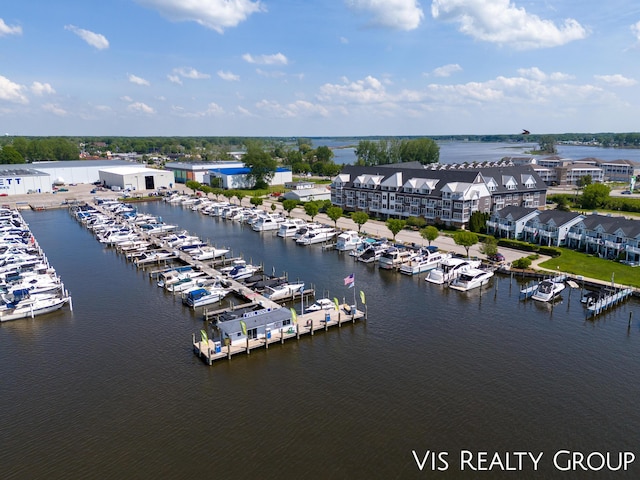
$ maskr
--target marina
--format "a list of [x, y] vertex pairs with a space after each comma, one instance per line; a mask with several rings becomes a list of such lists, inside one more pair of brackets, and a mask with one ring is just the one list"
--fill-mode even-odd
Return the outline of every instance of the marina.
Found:
[[[350, 303], [354, 291], [345, 287], [342, 279], [354, 272], [356, 287], [367, 293], [368, 319], [278, 343], [278, 339], [226, 360], [216, 360], [212, 369], [193, 350], [193, 333], [200, 340], [204, 313], [185, 306], [180, 297], [157, 287], [157, 273], [164, 264], [137, 267], [115, 248], [103, 246], [64, 210], [23, 213], [32, 231], [74, 296], [74, 310], [63, 309], [40, 319], [3, 323], [0, 329], [0, 354], [4, 367], [1, 419], [6, 437], [0, 457], [11, 478], [78, 477], [97, 469], [114, 478], [210, 475], [213, 468], [223, 477], [277, 478], [308, 475], [310, 469], [348, 478], [419, 478], [410, 450], [423, 446], [453, 451], [461, 445], [504, 451], [515, 443], [549, 455], [570, 443], [575, 450], [624, 450], [639, 442], [640, 419], [633, 403], [640, 393], [634, 379], [640, 343], [637, 299], [632, 297], [588, 320], [578, 289], [553, 304], [517, 301], [528, 277], [497, 272], [488, 286], [463, 293], [425, 283], [423, 274], [406, 276], [316, 246], [304, 247], [270, 233], [257, 233], [241, 223], [207, 216], [158, 201], [142, 208], [214, 245], [233, 245], [230, 259], [242, 252], [248, 263], [262, 261], [264, 272], [277, 272], [315, 286], [319, 296]], [[287, 460], [275, 467], [259, 462], [193, 461], [197, 458], [234, 459], [238, 451], [255, 451], [259, 457], [278, 455]], [[224, 442], [195, 442], [190, 424], [203, 418], [213, 418], [211, 428]], [[519, 479], [554, 478], [554, 470], [541, 463], [540, 472], [520, 472]], [[212, 311], [230, 307], [226, 301], [203, 308]], [[273, 404], [286, 407], [286, 415], [272, 413]], [[615, 478], [637, 478], [634, 468]], [[46, 402], [29, 401], [46, 390]], [[140, 462], [113, 460], [132, 456], [140, 455]], [[265, 450], [264, 444], [281, 445], [276, 452]], [[368, 448], [353, 448], [365, 436]]]

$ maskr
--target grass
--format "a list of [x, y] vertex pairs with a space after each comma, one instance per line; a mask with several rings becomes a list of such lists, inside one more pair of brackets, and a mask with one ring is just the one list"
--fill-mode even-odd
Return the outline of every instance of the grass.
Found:
[[611, 281], [613, 273], [615, 283], [640, 288], [640, 267], [632, 267], [616, 262], [599, 258], [564, 248], [560, 248], [562, 254], [558, 257], [540, 263], [540, 266], [547, 269], [592, 278], [604, 281]]

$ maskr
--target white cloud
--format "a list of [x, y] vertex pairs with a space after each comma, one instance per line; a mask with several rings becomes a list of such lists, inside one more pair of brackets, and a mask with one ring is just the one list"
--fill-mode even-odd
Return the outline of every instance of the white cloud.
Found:
[[24, 94], [25, 87], [16, 83], [1, 75], [0, 76], [0, 101], [6, 101], [14, 103], [24, 104], [28, 104], [28, 99]]
[[455, 73], [462, 71], [462, 67], [457, 64], [448, 64], [434, 69], [433, 72], [434, 76], [439, 77], [448, 77]]
[[355, 11], [364, 13], [372, 18], [371, 23], [376, 26], [391, 28], [401, 30], [412, 30], [417, 28], [424, 16], [424, 14], [417, 0], [345, 0], [348, 7]]
[[165, 17], [172, 21], [193, 21], [207, 28], [213, 29], [219, 33], [223, 33], [225, 28], [234, 27], [248, 18], [250, 14], [266, 11], [260, 1], [242, 0], [145, 0], [136, 0], [141, 4], [157, 10]]
[[288, 61], [287, 57], [281, 53], [274, 54], [270, 55], [262, 55], [254, 56], [248, 53], [241, 56], [245, 61], [252, 64], [269, 65], [287, 65]]
[[41, 96], [47, 94], [55, 94], [55, 91], [52, 86], [48, 83], [43, 83], [35, 81], [32, 84], [31, 89], [32, 93], [38, 96]]
[[128, 111], [133, 113], [154, 114], [155, 110], [151, 107], [142, 102], [135, 102], [128, 105], [127, 108]]
[[625, 77], [620, 74], [615, 74], [613, 75], [595, 75], [594, 78], [609, 85], [619, 87], [627, 87], [636, 85], [637, 81], [634, 79]]
[[266, 71], [259, 68], [257, 68], [256, 71], [259, 75], [269, 78], [278, 78], [282, 77], [286, 75], [284, 72], [280, 71]]
[[130, 82], [137, 85], [143, 86], [147, 86], [151, 85], [149, 81], [145, 79], [129, 73], [128, 78], [129, 82]]
[[339, 37], [340, 44], [349, 44], [349, 39], [343, 36]]
[[73, 25], [66, 25], [64, 29], [74, 33], [82, 39], [88, 44], [100, 50], [109, 48], [109, 43], [104, 35], [80, 28]]
[[133, 99], [131, 97], [127, 96], [122, 96], [124, 97], [120, 97], [120, 101], [121, 100], [125, 102], [129, 102], [127, 103], [133, 102]]
[[176, 75], [183, 78], [194, 79], [198, 80], [201, 79], [206, 79], [211, 78], [209, 74], [202, 73], [191, 67], [180, 67], [178, 68], [174, 68], [172, 72], [174, 79], [172, 79], [170, 75], [169, 79], [175, 83], [181, 83], [181, 81], [175, 82]]
[[284, 105], [274, 101], [262, 100], [256, 104], [256, 107], [271, 116], [282, 118], [291, 118], [313, 116], [329, 117], [329, 113], [328, 109], [322, 105], [314, 104], [308, 101], [300, 100]]
[[171, 83], [179, 84], [177, 85], [182, 85], [183, 83], [179, 76], [177, 75], [170, 74], [166, 76]]
[[573, 78], [571, 75], [560, 72], [554, 72], [547, 74], [541, 70], [537, 67], [526, 68], [528, 69], [522, 68], [517, 70], [518, 74], [522, 76], [533, 80], [542, 81], [550, 80], [553, 81], [564, 81], [569, 80]]
[[240, 79], [239, 75], [234, 74], [231, 72], [226, 72], [221, 70], [217, 72], [217, 75], [222, 79], [228, 81], [239, 81]]
[[53, 114], [57, 116], [65, 116], [69, 113], [67, 111], [55, 104], [49, 103], [42, 105], [42, 109]]
[[639, 21], [634, 24], [630, 26], [630, 28], [632, 32], [636, 39], [636, 41], [640, 42], [640, 21]]
[[524, 8], [518, 8], [509, 0], [433, 0], [431, 10], [433, 18], [451, 22], [457, 23], [461, 32], [478, 40], [510, 46], [517, 49], [530, 49], [560, 46], [569, 42], [586, 38], [588, 31], [574, 19], [569, 18], [559, 27], [552, 21], [542, 19], [536, 15], [528, 13]]
[[18, 35], [22, 34], [22, 27], [20, 26], [11, 26], [6, 24], [2, 18], [0, 18], [0, 38], [1, 36], [10, 35]]
[[377, 79], [368, 75], [365, 79], [354, 82], [350, 82], [348, 79], [344, 78], [342, 84], [325, 84], [320, 87], [319, 99], [323, 100], [340, 101], [345, 101], [349, 103], [365, 103], [380, 102], [388, 100], [388, 96], [382, 83]]

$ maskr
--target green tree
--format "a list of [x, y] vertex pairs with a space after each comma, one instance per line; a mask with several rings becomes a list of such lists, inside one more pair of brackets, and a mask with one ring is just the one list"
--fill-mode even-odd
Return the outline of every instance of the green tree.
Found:
[[538, 140], [539, 148], [539, 152], [545, 154], [554, 154], [558, 152], [555, 145], [556, 139], [552, 136], [543, 136]]
[[480, 247], [480, 252], [488, 256], [489, 257], [498, 253], [498, 239], [492, 236], [487, 236]]
[[333, 160], [334, 154], [332, 150], [329, 147], [325, 146], [319, 146], [315, 151], [315, 156], [317, 161], [320, 162], [328, 162]]
[[469, 257], [469, 251], [470, 247], [478, 243], [479, 239], [475, 233], [468, 231], [459, 231], [454, 234], [453, 239], [456, 244], [464, 247], [466, 251], [467, 257]]
[[313, 221], [315, 217], [318, 213], [319, 209], [318, 205], [314, 202], [306, 202], [304, 206], [305, 213], [309, 216], [310, 216], [312, 221]]
[[24, 157], [11, 145], [5, 145], [0, 152], [0, 164], [21, 164], [25, 163]]
[[340, 219], [343, 214], [343, 209], [340, 207], [336, 206], [332, 206], [326, 209], [326, 213], [329, 218], [334, 221], [334, 225], [337, 229], [337, 223], [338, 219]]
[[434, 226], [428, 226], [420, 230], [420, 234], [422, 238], [428, 241], [428, 245], [430, 246], [432, 242], [433, 241], [434, 241], [438, 238], [439, 234], [439, 233], [438, 229]]
[[479, 233], [484, 232], [486, 228], [486, 223], [489, 219], [489, 214], [485, 212], [476, 211], [471, 214], [469, 221], [469, 231]]
[[358, 226], [358, 231], [360, 234], [361, 228], [369, 219], [369, 215], [365, 212], [361, 211], [356, 211], [351, 214], [351, 218]]
[[272, 212], [275, 213], [275, 212], [277, 208], [276, 203], [271, 203], [271, 207], [270, 207]]
[[267, 188], [269, 183], [275, 174], [277, 167], [277, 161], [256, 142], [252, 141], [247, 143], [247, 151], [243, 159], [245, 166], [251, 170], [247, 176], [252, 180], [256, 189], [262, 189]]
[[298, 201], [293, 199], [285, 199], [282, 203], [284, 209], [287, 213], [289, 217], [291, 215], [291, 211], [298, 206]]
[[240, 206], [242, 206], [242, 201], [246, 196], [247, 195], [243, 192], [238, 190], [239, 191], [235, 191], [235, 195], [236, 197], [239, 201]]
[[512, 262], [512, 267], [518, 269], [525, 269], [529, 267], [531, 265], [532, 261], [530, 258], [526, 257], [522, 257]]
[[426, 226], [426, 222], [427, 223], [425, 218], [420, 216], [411, 216], [407, 218], [407, 226], [412, 227], [416, 227], [414, 228], [420, 229]]
[[610, 188], [606, 185], [600, 183], [596, 183], [587, 186], [584, 188], [583, 193], [580, 199], [581, 206], [588, 209], [592, 209], [601, 207], [605, 205], [609, 198]]
[[406, 225], [406, 221], [402, 219], [396, 219], [392, 218], [387, 220], [385, 224], [387, 228], [391, 231], [393, 238], [394, 243], [396, 236]]
[[260, 196], [255, 195], [250, 198], [250, 202], [252, 206], [258, 207], [262, 205], [263, 203], [263, 198]]
[[193, 194], [194, 193], [201, 188], [202, 185], [198, 182], [193, 180], [188, 180], [187, 182], [186, 180], [185, 186], [190, 189], [193, 190]]

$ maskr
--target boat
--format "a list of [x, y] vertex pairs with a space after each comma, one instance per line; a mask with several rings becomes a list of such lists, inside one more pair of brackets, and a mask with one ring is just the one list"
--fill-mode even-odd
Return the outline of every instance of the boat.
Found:
[[555, 279], [545, 279], [540, 282], [537, 286], [534, 292], [530, 297], [534, 300], [544, 302], [549, 302], [556, 298], [565, 288], [565, 283], [561, 280], [556, 282]]
[[277, 236], [284, 238], [293, 237], [299, 228], [303, 227], [308, 223], [301, 219], [289, 219], [280, 223], [278, 231]]
[[378, 260], [378, 264], [379, 268], [386, 269], [395, 269], [400, 267], [407, 262], [416, 255], [416, 253], [408, 250], [402, 249], [395, 247], [388, 247], [380, 256]]
[[336, 308], [335, 302], [328, 298], [322, 298], [317, 300], [312, 304], [308, 306], [305, 310], [305, 312], [311, 312], [323, 310], [331, 310]]
[[388, 244], [385, 242], [377, 242], [368, 246], [363, 250], [361, 254], [356, 257], [357, 260], [364, 263], [372, 263], [378, 260], [384, 251], [388, 248]]
[[468, 291], [486, 285], [494, 275], [494, 271], [478, 268], [470, 268], [461, 272], [449, 285], [449, 287], [460, 291]]
[[308, 230], [305, 234], [301, 236], [296, 239], [296, 243], [299, 245], [308, 245], [325, 242], [331, 239], [336, 235], [336, 231], [332, 227], [323, 226], [315, 228]]
[[479, 260], [473, 260], [465, 258], [455, 257], [450, 257], [443, 260], [438, 267], [431, 270], [425, 278], [426, 281], [436, 284], [442, 284], [449, 283], [459, 276], [459, 274], [471, 268], [478, 268], [481, 263]]
[[217, 285], [218, 286], [201, 287], [190, 290], [184, 294], [182, 300], [184, 304], [194, 309], [200, 307], [219, 302], [223, 298], [231, 292], [229, 290]]
[[289, 299], [297, 294], [301, 295], [304, 290], [304, 283], [286, 283], [279, 286], [273, 287], [266, 286], [264, 291], [263, 296], [273, 301], [276, 301], [285, 299]]
[[234, 280], [239, 281], [249, 277], [261, 270], [261, 267], [248, 264], [241, 264], [235, 266], [227, 273], [228, 277]]
[[283, 218], [280, 216], [267, 214], [258, 218], [252, 225], [252, 229], [255, 231], [265, 231], [278, 230], [281, 222], [282, 224]]
[[337, 236], [335, 249], [339, 251], [351, 251], [356, 249], [363, 241], [357, 232], [353, 230], [349, 230], [341, 233]]
[[216, 259], [225, 255], [229, 252], [229, 249], [211, 247], [209, 246], [205, 246], [203, 247], [198, 247], [197, 249], [191, 250], [188, 252], [193, 259], [201, 261]]
[[438, 267], [441, 262], [451, 256], [450, 254], [444, 254], [438, 251], [434, 251], [426, 249], [422, 249], [418, 255], [400, 267], [400, 272], [409, 275], [414, 275], [429, 271]]
[[25, 318], [31, 318], [58, 310], [70, 301], [70, 297], [51, 294], [38, 294], [32, 295], [27, 292], [14, 291], [10, 296], [3, 296], [3, 302], [0, 306], [0, 322], [15, 320]]
[[204, 272], [196, 271], [190, 267], [180, 267], [176, 268], [160, 273], [157, 283], [158, 287], [167, 287], [177, 282], [186, 278], [193, 278], [198, 277], [205, 274]]

